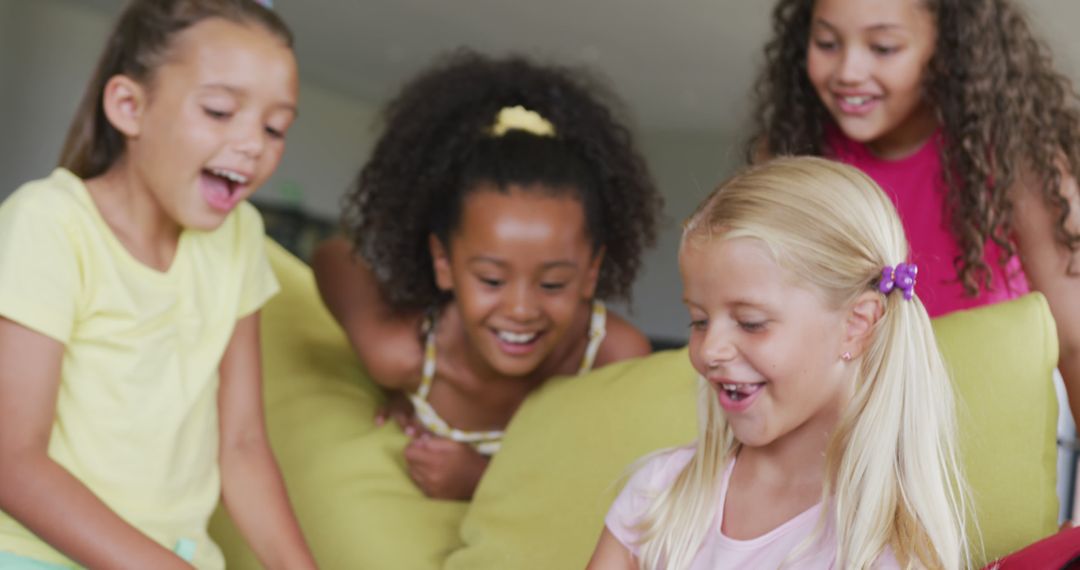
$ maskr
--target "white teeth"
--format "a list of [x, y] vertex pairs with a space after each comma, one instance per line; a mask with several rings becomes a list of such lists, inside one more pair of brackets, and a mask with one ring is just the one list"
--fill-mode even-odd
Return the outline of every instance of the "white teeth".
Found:
[[215, 175], [224, 178], [238, 184], [242, 185], [248, 183], [248, 178], [240, 174], [227, 170], [214, 168], [209, 170]]
[[735, 391], [737, 392], [744, 389], [748, 389], [760, 385], [758, 384], [750, 384], [742, 383], [744, 384], [734, 383], [721, 383], [720, 385], [724, 390], [729, 391]]
[[841, 97], [845, 102], [849, 104], [858, 106], [863, 104], [869, 101], [872, 98], [868, 96], [852, 96], [850, 97]]
[[500, 339], [513, 344], [527, 344], [536, 338], [537, 334], [536, 332], [528, 333], [517, 333], [506, 331], [501, 331], [501, 330], [496, 332]]

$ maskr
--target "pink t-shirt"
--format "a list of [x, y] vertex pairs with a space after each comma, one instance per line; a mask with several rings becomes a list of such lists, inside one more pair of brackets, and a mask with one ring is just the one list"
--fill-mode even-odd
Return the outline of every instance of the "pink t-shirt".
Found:
[[991, 241], [985, 246], [985, 258], [992, 271], [991, 290], [983, 290], [975, 297], [966, 296], [953, 261], [962, 253], [948, 225], [949, 220], [945, 210], [945, 185], [942, 175], [939, 150], [943, 135], [939, 129], [925, 144], [908, 157], [892, 160], [878, 158], [863, 144], [850, 139], [833, 125], [826, 131], [826, 141], [831, 158], [855, 166], [874, 179], [891, 198], [896, 206], [911, 248], [911, 258], [919, 267], [916, 291], [931, 317], [963, 309], [972, 308], [1014, 298], [1029, 291], [1018, 257], [1013, 257], [1003, 269], [998, 261], [1001, 249]]
[[[833, 569], [836, 556], [836, 545], [831, 530], [827, 527], [820, 539], [811, 544], [796, 557], [788, 560], [789, 555], [804, 544], [805, 540], [813, 534], [818, 524], [822, 507], [819, 503], [765, 534], [750, 540], [737, 540], [725, 536], [721, 530], [729, 480], [734, 464], [734, 460], [725, 468], [720, 489], [720, 505], [714, 520], [689, 570], [701, 570], [774, 569], [786, 562], [788, 567], [808, 570]], [[626, 486], [615, 500], [605, 520], [608, 531], [636, 556], [640, 553], [637, 543], [640, 535], [634, 528], [654, 497], [669, 486], [693, 456], [695, 449], [691, 446], [678, 448], [658, 455], [650, 460], [630, 478]], [[898, 569], [899, 565], [889, 551], [879, 558], [876, 568]]]

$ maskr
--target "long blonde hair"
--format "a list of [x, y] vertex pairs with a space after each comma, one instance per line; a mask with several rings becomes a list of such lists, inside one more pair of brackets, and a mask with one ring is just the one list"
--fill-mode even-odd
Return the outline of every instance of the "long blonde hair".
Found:
[[[883, 312], [857, 370], [853, 395], [828, 444], [823, 500], [837, 543], [836, 568], [870, 568], [888, 546], [903, 566], [954, 569], [970, 565], [965, 527], [968, 502], [956, 450], [956, 431], [951, 384], [925, 310], [917, 295], [909, 302], [898, 292], [883, 297]], [[780, 266], [819, 288], [829, 303], [838, 308], [848, 306], [861, 294], [876, 287], [883, 267], [906, 261], [908, 246], [893, 204], [871, 179], [853, 168], [818, 158], [781, 158], [750, 169], [725, 182], [704, 201], [684, 225], [683, 241], [752, 237], [764, 242]], [[720, 479], [726, 464], [740, 449], [711, 389], [703, 384], [699, 402], [700, 416], [695, 455], [669, 488], [658, 495], [643, 517], [640, 549], [642, 569], [689, 567], [718, 511]]]

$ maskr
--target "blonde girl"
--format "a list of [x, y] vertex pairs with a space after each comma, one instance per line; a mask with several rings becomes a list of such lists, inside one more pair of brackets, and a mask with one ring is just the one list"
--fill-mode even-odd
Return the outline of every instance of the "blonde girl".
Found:
[[816, 158], [778, 159], [742, 173], [719, 187], [686, 222], [680, 253], [685, 302], [691, 315], [690, 359], [701, 376], [700, 434], [696, 444], [648, 457], [613, 504], [590, 568], [603, 568], [962, 568], [967, 566], [963, 482], [957, 460], [952, 391], [925, 309], [915, 290], [918, 269], [906, 263], [909, 247], [890, 199], [868, 178], [853, 168]]

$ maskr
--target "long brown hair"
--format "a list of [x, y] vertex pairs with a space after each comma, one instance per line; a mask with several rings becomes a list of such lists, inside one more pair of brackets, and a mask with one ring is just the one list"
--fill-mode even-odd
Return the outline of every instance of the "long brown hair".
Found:
[[[925, 92], [945, 133], [940, 155], [947, 195], [945, 204], [954, 236], [962, 253], [954, 262], [967, 294], [974, 295], [991, 283], [991, 269], [985, 259], [985, 244], [991, 240], [1002, 249], [998, 264], [1003, 266], [1017, 252], [1012, 239], [1012, 205], [1007, 192], [1025, 172], [1035, 176], [1045, 202], [1057, 212], [1056, 239], [1074, 253], [1080, 243], [1080, 235], [1065, 224], [1071, 211], [1061, 188], [1062, 170], [1080, 180], [1080, 114], [1076, 111], [1077, 96], [1069, 80], [1054, 69], [1048, 47], [1033, 36], [1023, 11], [1009, 0], [919, 0], [934, 16], [938, 32], [935, 51], [927, 69]], [[765, 149], [772, 156], [796, 154], [825, 155], [824, 131], [831, 119], [808, 79], [806, 63], [811, 18], [815, 0], [779, 0], [773, 11], [773, 37], [765, 47], [766, 65], [757, 81], [756, 133], [746, 148], [750, 157]]]
[[124, 137], [111, 125], [104, 113], [102, 97], [106, 83], [115, 75], [124, 75], [149, 86], [155, 71], [165, 59], [176, 34], [205, 19], [220, 18], [243, 24], [260, 25], [291, 47], [293, 42], [292, 32], [277, 14], [253, 0], [133, 0], [128, 4], [111, 32], [71, 124], [58, 163], [81, 178], [92, 178], [105, 172], [123, 152], [125, 147]]

